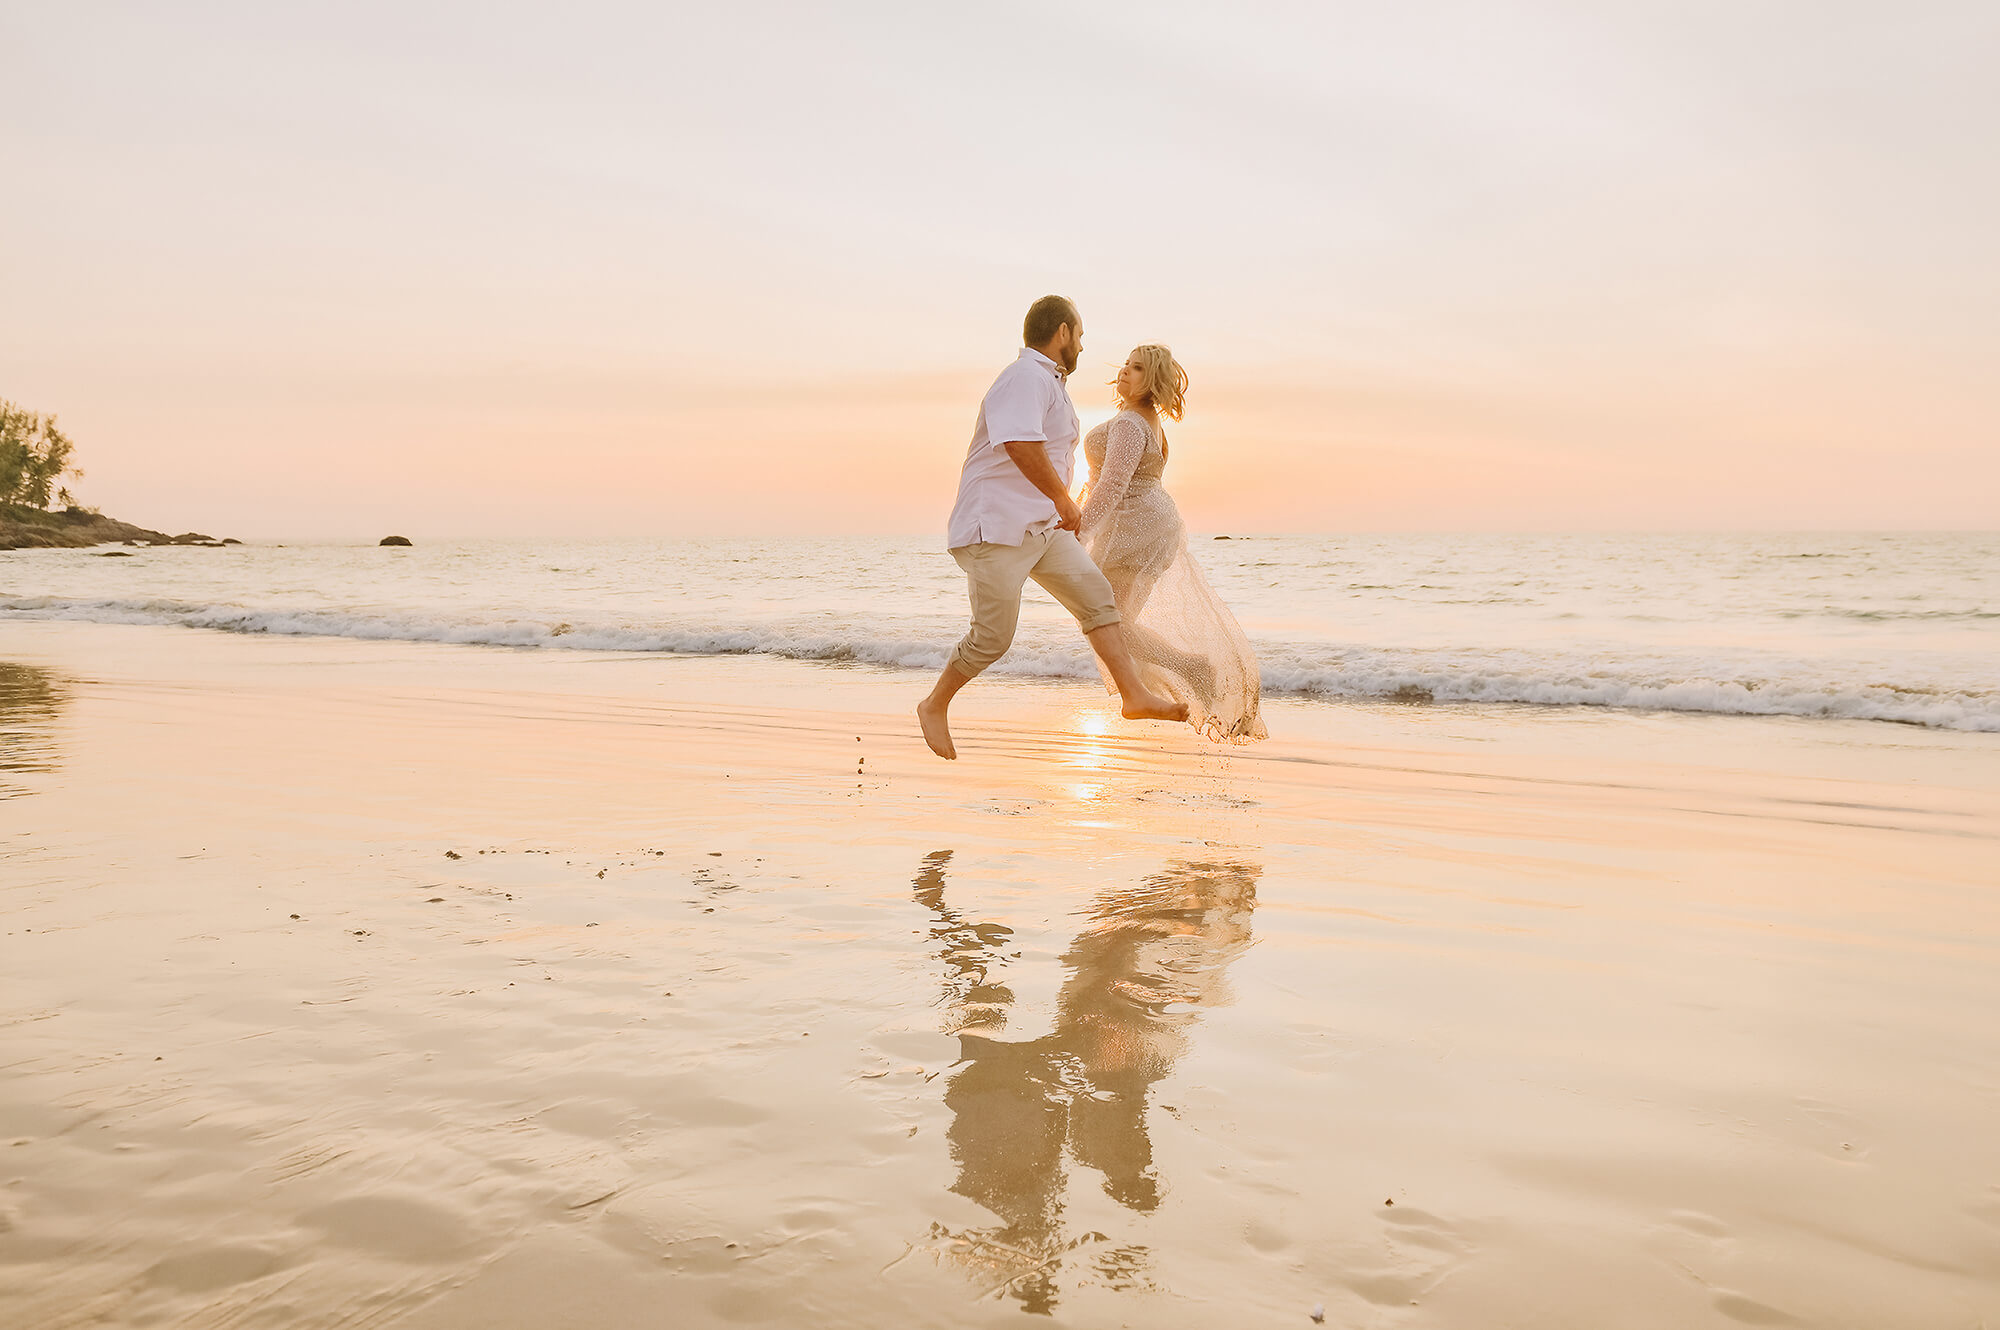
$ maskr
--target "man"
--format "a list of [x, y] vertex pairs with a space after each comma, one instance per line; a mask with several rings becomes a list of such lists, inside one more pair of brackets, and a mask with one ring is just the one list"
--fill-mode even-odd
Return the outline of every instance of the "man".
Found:
[[1081, 352], [1082, 324], [1073, 303], [1060, 296], [1045, 296], [1030, 307], [1023, 326], [1024, 347], [1016, 361], [1000, 373], [983, 400], [949, 524], [949, 551], [967, 574], [972, 623], [928, 696], [915, 708], [928, 746], [943, 759], [956, 759], [946, 711], [957, 691], [1005, 654], [1015, 633], [1024, 581], [1031, 576], [1074, 616], [1114, 681], [1127, 719], [1186, 720], [1187, 705], [1154, 694], [1141, 684], [1122, 630], [1111, 587], [1075, 537], [1081, 514], [1069, 491], [1079, 424], [1065, 384]]

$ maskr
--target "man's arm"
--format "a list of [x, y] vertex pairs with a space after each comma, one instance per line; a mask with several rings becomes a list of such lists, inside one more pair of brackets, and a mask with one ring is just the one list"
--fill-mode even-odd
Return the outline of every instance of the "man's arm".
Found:
[[1058, 514], [1058, 528], [1074, 531], [1079, 528], [1081, 517], [1080, 510], [1064, 486], [1047, 454], [1045, 442], [1009, 441], [1003, 445], [1009, 456], [1027, 479], [1055, 504]]

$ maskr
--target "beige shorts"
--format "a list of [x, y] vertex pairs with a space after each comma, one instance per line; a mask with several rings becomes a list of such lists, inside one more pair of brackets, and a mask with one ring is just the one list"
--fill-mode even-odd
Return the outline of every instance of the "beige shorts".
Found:
[[1019, 619], [1021, 591], [1030, 576], [1075, 617], [1085, 634], [1121, 621], [1110, 584], [1070, 530], [1054, 528], [1028, 534], [1020, 546], [982, 542], [949, 551], [967, 574], [972, 626], [953, 652], [951, 663], [968, 678], [976, 677], [1005, 653], [1012, 641]]

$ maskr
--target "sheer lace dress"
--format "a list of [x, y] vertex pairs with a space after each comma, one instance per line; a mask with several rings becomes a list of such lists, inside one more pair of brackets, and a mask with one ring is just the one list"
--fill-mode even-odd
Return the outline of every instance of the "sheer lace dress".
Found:
[[1133, 656], [1148, 687], [1189, 704], [1189, 722], [1213, 741], [1246, 742], [1268, 735], [1259, 713], [1260, 673], [1253, 650], [1227, 606], [1215, 594], [1188, 552], [1186, 529], [1177, 508], [1161, 482], [1166, 456], [1157, 431], [1135, 412], [1125, 411], [1090, 431], [1083, 442], [1091, 477], [1084, 499], [1080, 538], [1112, 585]]

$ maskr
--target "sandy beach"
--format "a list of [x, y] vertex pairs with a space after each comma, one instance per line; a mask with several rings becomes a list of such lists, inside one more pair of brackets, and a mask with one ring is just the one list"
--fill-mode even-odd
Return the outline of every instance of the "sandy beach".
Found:
[[1981, 1326], [2000, 1319], [2000, 736], [1844, 720], [1272, 701], [1268, 744], [1218, 751], [1183, 731], [1125, 724], [1092, 684], [986, 680], [960, 704], [958, 764], [934, 761], [909, 721], [913, 675], [788, 661], [229, 636], [169, 628], [10, 621], [0, 642], [0, 1064], [0, 1324], [299, 1328], [956, 1325], [1303, 1326], [1316, 1303], [1335, 1327]]

